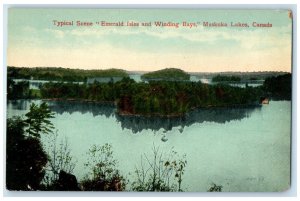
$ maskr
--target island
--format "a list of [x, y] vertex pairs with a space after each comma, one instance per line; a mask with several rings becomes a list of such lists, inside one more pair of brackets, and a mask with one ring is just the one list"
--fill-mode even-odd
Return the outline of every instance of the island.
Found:
[[164, 69], [152, 72], [146, 73], [141, 76], [141, 79], [147, 81], [151, 81], [156, 80], [156, 81], [160, 80], [169, 81], [189, 81], [190, 79], [190, 75], [182, 70], [181, 69], [171, 68], [168, 68]]

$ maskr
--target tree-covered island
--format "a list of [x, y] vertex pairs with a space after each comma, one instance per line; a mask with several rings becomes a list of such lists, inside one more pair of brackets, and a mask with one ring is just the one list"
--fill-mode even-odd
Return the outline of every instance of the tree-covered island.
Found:
[[180, 116], [193, 109], [201, 107], [223, 107], [240, 106], [257, 105], [263, 92], [261, 88], [239, 88], [226, 85], [210, 85], [199, 82], [180, 82], [158, 81], [152, 81], [148, 83], [142, 82], [138, 83], [133, 80], [125, 77], [123, 80], [115, 83], [95, 83], [88, 85], [84, 85], [68, 83], [46, 83], [41, 88], [41, 97], [45, 99], [61, 100], [59, 99], [70, 100], [116, 103], [119, 114], [128, 115], [142, 115], [146, 116], [150, 115], [161, 116]]
[[142, 80], [149, 81], [167, 80], [168, 81], [189, 81], [190, 79], [190, 75], [182, 70], [181, 69], [171, 68], [167, 68], [165, 69], [164, 69], [152, 72], [146, 73], [141, 76]]

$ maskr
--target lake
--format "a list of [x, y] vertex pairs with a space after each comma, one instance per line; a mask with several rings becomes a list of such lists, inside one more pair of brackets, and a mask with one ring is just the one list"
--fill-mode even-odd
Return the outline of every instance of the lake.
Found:
[[[233, 83], [231, 82], [217, 82], [213, 83], [211, 78], [199, 78], [198, 76], [192, 75], [190, 77], [190, 81], [192, 82], [196, 82], [201, 81], [202, 83], [209, 84], [227, 84], [231, 86], [243, 88], [245, 88], [247, 82], [247, 86], [251, 87], [255, 87], [262, 86], [264, 80], [259, 80], [255, 81], [251, 80], [240, 82]], [[39, 80], [19, 79], [13, 79], [14, 82], [19, 83], [17, 82], [28, 81], [29, 83], [29, 89], [38, 89], [44, 84], [49, 82], [51, 82], [46, 80]], [[109, 83], [107, 82], [112, 81], [116, 82], [121, 80], [123, 78], [119, 77], [106, 77], [102, 78], [88, 78], [87, 81], [88, 84], [94, 83], [96, 80], [101, 83]], [[136, 82], [142, 82], [141, 75], [142, 74], [129, 74], [129, 78], [133, 79]], [[78, 84], [85, 84], [85, 82], [73, 82], [71, 83]], [[57, 83], [55, 82], [60, 82], [58, 81], [51, 81], [52, 82]], [[63, 82], [66, 83], [68, 82]]]
[[[115, 158], [119, 161], [118, 167], [123, 175], [130, 179], [136, 166], [140, 164], [141, 155], [145, 153], [151, 157], [153, 145], [167, 152], [173, 148], [180, 155], [186, 154], [187, 164], [183, 178], [182, 186], [184, 191], [202, 192], [208, 190], [212, 183], [223, 186], [223, 191], [282, 191], [288, 189], [290, 182], [290, 153], [291, 101], [270, 101], [270, 104], [251, 108], [229, 108], [199, 109], [191, 112], [183, 118], [166, 119], [160, 118], [125, 117], [116, 115], [114, 106], [89, 103], [69, 102], [47, 102], [56, 116], [51, 120], [57, 130], [60, 139], [67, 138], [74, 157], [77, 161], [74, 173], [80, 181], [88, 172], [84, 166], [88, 150], [93, 144], [102, 145], [109, 142], [112, 146]], [[41, 103], [40, 100], [19, 100], [7, 102], [7, 116], [22, 115], [29, 111], [30, 102]], [[47, 144], [47, 138], [42, 136], [42, 143]], [[164, 135], [167, 141], [161, 141]]]

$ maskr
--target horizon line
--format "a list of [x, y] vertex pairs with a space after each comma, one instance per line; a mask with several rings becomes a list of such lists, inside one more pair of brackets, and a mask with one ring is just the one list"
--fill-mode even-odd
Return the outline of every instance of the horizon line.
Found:
[[[86, 71], [93, 70], [107, 70], [114, 69], [123, 70], [127, 72], [153, 72], [165, 69], [169, 69], [171, 68], [183, 70], [180, 68], [170, 67], [163, 68], [158, 70], [150, 71], [144, 70], [146, 71], [140, 70], [128, 70], [120, 68], [102, 68], [98, 69], [94, 68], [90, 69], [80, 68], [60, 67], [48, 66], [34, 66], [36, 67], [25, 66], [19, 67], [21, 66], [15, 66], [7, 65], [7, 69], [8, 67], [23, 68], [59, 68], [75, 70], [88, 70]], [[272, 71], [268, 70], [270, 71], [263, 70], [265, 71], [188, 71], [182, 70], [185, 72], [190, 73], [255, 73], [272, 72], [277, 72], [288, 73], [292, 73], [292, 71], [278, 71], [276, 70]]]

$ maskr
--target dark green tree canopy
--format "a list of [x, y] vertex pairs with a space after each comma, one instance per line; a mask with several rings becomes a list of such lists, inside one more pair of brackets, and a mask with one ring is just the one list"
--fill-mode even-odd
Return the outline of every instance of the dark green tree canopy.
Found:
[[52, 113], [47, 104], [44, 102], [39, 106], [33, 103], [30, 106], [30, 111], [25, 115], [27, 118], [25, 121], [28, 127], [26, 130], [29, 136], [35, 137], [39, 138], [41, 133], [48, 134], [48, 133], [52, 133], [53, 125], [49, 119], [54, 117], [54, 113]]
[[7, 141], [6, 164], [6, 185], [8, 190], [37, 190], [40, 188], [40, 184], [44, 176], [45, 172], [44, 168], [46, 164], [48, 159], [47, 155], [43, 149], [39, 138], [32, 137], [26, 135], [24, 129], [27, 123], [19, 117], [15, 117], [7, 120]]
[[190, 80], [190, 75], [182, 70], [181, 69], [171, 68], [168, 68], [164, 69], [152, 72], [147, 73], [143, 75], [142, 76], [141, 78], [145, 80], [156, 80], [154, 79], [161, 80], [173, 80], [177, 81]]
[[8, 78], [19, 79], [32, 79], [38, 80], [61, 81], [69, 81], [73, 82], [74, 81], [81, 82], [86, 81], [88, 77], [127, 77], [128, 75], [126, 71], [125, 70], [117, 69], [94, 70], [72, 69], [68, 68], [46, 67], [27, 68], [25, 67], [16, 67], [8, 66], [7, 72]]

